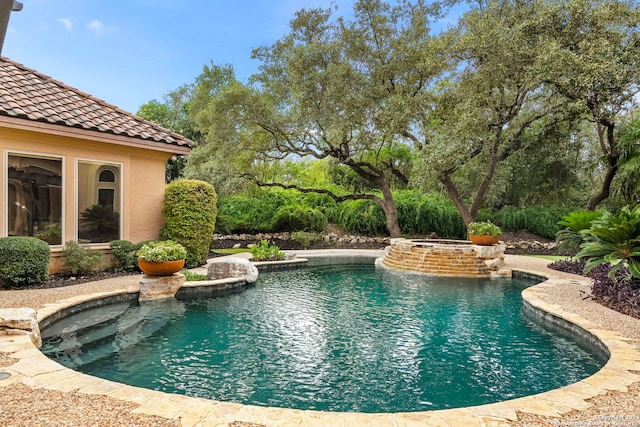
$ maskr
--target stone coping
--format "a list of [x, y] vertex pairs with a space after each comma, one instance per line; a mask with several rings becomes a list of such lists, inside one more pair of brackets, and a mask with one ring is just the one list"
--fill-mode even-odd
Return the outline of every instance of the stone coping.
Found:
[[[529, 414], [557, 417], [572, 410], [584, 410], [592, 405], [586, 400], [612, 390], [626, 392], [628, 386], [640, 379], [633, 371], [640, 371], [640, 354], [629, 339], [599, 326], [556, 305], [545, 303], [541, 297], [549, 287], [577, 285], [587, 283], [586, 279], [575, 276], [568, 278], [550, 278], [545, 272], [523, 269], [525, 273], [540, 275], [548, 280], [523, 290], [523, 299], [528, 307], [544, 316], [549, 315], [562, 324], [572, 325], [587, 332], [603, 344], [611, 356], [604, 367], [592, 376], [558, 389], [511, 400], [465, 408], [403, 413], [338, 413], [245, 405], [170, 394], [127, 385], [94, 377], [71, 370], [49, 359], [37, 349], [27, 335], [0, 335], [0, 351], [8, 353], [19, 362], [0, 370], [11, 375], [0, 382], [0, 387], [8, 387], [21, 383], [33, 388], [100, 395], [129, 402], [138, 405], [133, 413], [153, 415], [181, 421], [182, 426], [227, 425], [235, 421], [273, 426], [381, 426], [406, 427], [430, 425], [437, 426], [501, 426], [517, 419], [516, 411]], [[38, 310], [38, 319], [42, 320], [61, 310], [87, 301], [130, 292], [127, 288], [119, 291], [82, 295], [46, 305]], [[324, 252], [330, 256], [361, 256], [367, 251], [347, 251], [331, 250]], [[371, 258], [377, 257], [380, 251], [371, 251]]]

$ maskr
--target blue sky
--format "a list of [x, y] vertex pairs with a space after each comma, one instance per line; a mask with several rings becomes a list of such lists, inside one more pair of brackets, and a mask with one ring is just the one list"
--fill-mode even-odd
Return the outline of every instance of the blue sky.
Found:
[[[237, 0], [229, 1], [209, 0], [20, 0], [24, 6], [22, 11], [12, 13], [2, 51], [2, 55], [128, 111], [135, 113], [141, 105], [153, 99], [161, 100], [164, 94], [184, 84], [193, 82], [206, 63], [232, 64], [239, 79], [244, 80], [257, 70], [259, 62], [250, 59], [251, 49], [265, 45], [270, 45], [287, 33], [289, 23], [295, 11], [305, 7], [328, 7], [332, 0]], [[348, 13], [352, 8], [353, 0], [333, 0], [339, 6], [339, 11]]]

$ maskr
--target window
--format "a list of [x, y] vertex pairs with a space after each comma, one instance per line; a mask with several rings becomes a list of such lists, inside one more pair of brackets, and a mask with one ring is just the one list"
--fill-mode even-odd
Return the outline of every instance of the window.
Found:
[[5, 221], [7, 225], [7, 236], [30, 236], [37, 237], [53, 245], [62, 245], [62, 159], [40, 155], [9, 152], [7, 158], [7, 204]]
[[105, 243], [113, 240], [120, 239], [120, 224], [121, 220], [120, 209], [121, 181], [121, 166], [117, 164], [112, 164], [94, 161], [84, 161], [78, 161], [77, 170], [78, 187], [77, 192], [78, 218], [78, 241], [86, 243]]

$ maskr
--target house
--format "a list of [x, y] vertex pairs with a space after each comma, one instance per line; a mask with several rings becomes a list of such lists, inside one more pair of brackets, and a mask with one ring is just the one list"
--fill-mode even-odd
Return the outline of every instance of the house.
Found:
[[0, 204], [0, 236], [35, 236], [50, 243], [52, 255], [51, 271], [59, 270], [59, 257], [65, 241], [77, 241], [106, 252], [110, 240], [123, 239], [135, 242], [158, 238], [162, 222], [161, 212], [165, 185], [165, 163], [172, 155], [188, 154], [194, 142], [179, 135], [6, 58], [0, 59]]

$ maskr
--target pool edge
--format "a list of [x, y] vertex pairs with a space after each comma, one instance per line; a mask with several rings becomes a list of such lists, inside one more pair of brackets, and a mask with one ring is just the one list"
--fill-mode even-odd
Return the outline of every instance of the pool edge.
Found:
[[[383, 413], [338, 413], [262, 407], [201, 399], [169, 394], [113, 382], [73, 371], [47, 358], [24, 336], [0, 336], [0, 350], [19, 360], [16, 364], [0, 369], [11, 373], [10, 377], [0, 382], [0, 387], [21, 383], [34, 388], [102, 395], [139, 405], [133, 413], [160, 416], [169, 419], [180, 419], [183, 426], [214, 425], [240, 421], [269, 425], [354, 425], [399, 426], [422, 425], [506, 425], [517, 419], [517, 412], [556, 417], [573, 410], [582, 410], [592, 406], [586, 400], [611, 390], [624, 392], [629, 385], [640, 380], [640, 376], [630, 371], [640, 371], [640, 352], [628, 342], [635, 341], [605, 329], [559, 306], [547, 303], [541, 297], [548, 288], [554, 286], [588, 286], [588, 280], [579, 276], [557, 275], [535, 269], [513, 267], [514, 271], [535, 275], [547, 279], [522, 291], [523, 302], [530, 309], [581, 328], [601, 342], [610, 354], [610, 358], [602, 369], [585, 379], [558, 389], [511, 400], [470, 407], [419, 412]], [[38, 321], [41, 322], [63, 309], [93, 300], [135, 292], [131, 288], [72, 297], [38, 308]], [[331, 256], [341, 256], [340, 251], [330, 250], [322, 253]], [[362, 254], [367, 251], [343, 251], [345, 255]]]

